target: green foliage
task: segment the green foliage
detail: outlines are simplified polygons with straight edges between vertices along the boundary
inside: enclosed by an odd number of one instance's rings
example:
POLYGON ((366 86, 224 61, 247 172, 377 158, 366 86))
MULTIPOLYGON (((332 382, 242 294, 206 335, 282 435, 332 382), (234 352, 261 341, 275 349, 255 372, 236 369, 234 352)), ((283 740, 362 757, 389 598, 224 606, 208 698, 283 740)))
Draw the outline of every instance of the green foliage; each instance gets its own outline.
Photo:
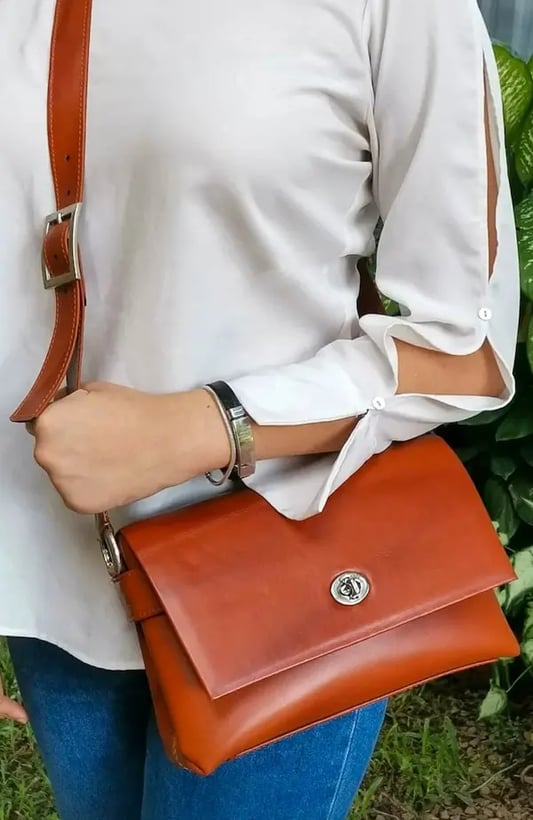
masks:
MULTIPOLYGON (((491 696, 494 718, 489 724, 478 720, 479 694, 476 682, 473 690, 465 689, 464 677, 461 681, 448 679, 391 699, 383 731, 364 783, 350 815, 350 820, 389 818, 397 820, 420 820, 447 816, 451 818, 531 817, 528 780, 524 777, 524 787, 520 787, 520 773, 531 762, 533 717, 528 702, 515 708, 516 714, 511 717, 507 712, 504 691, 503 697, 496 692, 491 696), (515 802, 518 793, 520 805, 515 802)), ((470 680, 476 681, 477 673, 470 680)))
POLYGON ((533 81, 531 72, 527 64, 500 45, 496 45, 494 49, 500 77, 504 107, 504 116, 506 135, 507 139, 511 141, 515 139, 530 108, 533 97, 533 81))
MULTIPOLYGON (((49 786, 29 727, 18 726, 8 721, 0 721, 0 820, 60 820, 55 812, 49 786)), ((8 694, 16 696, 17 690, 5 642, 0 637, 0 678, 3 678, 8 694)))
POLYGON ((480 709, 479 717, 482 719, 494 718, 506 712, 508 700, 506 691, 492 681, 490 689, 484 700, 480 709))
POLYGON ((518 579, 499 592, 498 597, 521 643, 522 657, 520 661, 503 660, 495 665, 491 687, 481 707, 480 716, 484 718, 497 716, 507 708, 508 693, 517 683, 533 675, 533 91, 533 56, 528 65, 499 44, 494 49, 501 80, 509 173, 516 217, 522 296, 520 327, 515 369, 517 396, 509 406, 493 413, 485 413, 448 429, 445 434, 462 459, 479 489, 502 542, 510 554, 518 579))

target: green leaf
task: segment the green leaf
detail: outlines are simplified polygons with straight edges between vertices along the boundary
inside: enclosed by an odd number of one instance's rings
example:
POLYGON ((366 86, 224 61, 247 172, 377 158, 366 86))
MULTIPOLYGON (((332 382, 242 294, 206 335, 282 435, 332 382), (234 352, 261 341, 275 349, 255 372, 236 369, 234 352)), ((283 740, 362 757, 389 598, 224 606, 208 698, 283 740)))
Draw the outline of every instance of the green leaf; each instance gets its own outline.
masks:
POLYGON ((454 447, 456 454, 464 464, 468 463, 474 458, 487 450, 488 446, 486 442, 481 442, 461 447, 454 447))
POLYGON ((525 641, 522 641, 521 646, 521 651, 522 657, 526 665, 533 668, 533 637, 525 641))
POLYGON ((515 166, 519 178, 524 185, 527 185, 533 181, 533 108, 527 115, 525 119, 515 146, 515 166))
POLYGON ((529 69, 532 76, 533 78, 533 54, 527 65, 528 65, 528 69, 529 69))
POLYGON ((515 218, 518 229, 528 232, 528 231, 533 232, 533 194, 529 194, 515 209, 515 218))
POLYGON ((531 396, 524 396, 513 404, 505 417, 501 422, 496 431, 495 437, 497 441, 509 441, 524 438, 533 434, 533 417, 531 396))
POLYGON ((533 318, 533 302, 527 301, 524 306, 520 320, 518 335, 518 344, 526 344, 527 342, 530 330, 530 324, 533 318))
POLYGON ((383 304, 384 309, 387 315, 395 316, 399 316, 401 312, 398 303, 389 298, 385 296, 381 295, 381 299, 383 304))
POLYGON ((524 621, 523 634, 524 639, 533 639, 533 599, 528 604, 526 610, 526 616, 524 621))
POLYGON ((499 73, 503 100, 504 118, 506 135, 511 136, 523 120, 533 97, 533 79, 529 69, 525 62, 511 54, 507 49, 500 45, 494 45, 494 51, 499 73))
MULTIPOLYGON (((505 608, 506 596, 506 587, 502 587, 495 590, 496 597, 501 608, 505 608)), ((507 545, 503 544, 504 548, 507 545)))
POLYGON ((520 455, 529 466, 533 466, 533 439, 523 443, 520 448, 520 455))
POLYGON ((528 360, 533 373, 533 316, 532 316, 529 323, 527 336, 526 343, 526 348, 528 360))
POLYGON ((526 523, 533 526, 533 476, 520 475, 513 479, 509 484, 509 491, 516 511, 519 517, 526 523))
POLYGON ((490 461, 490 469, 493 474, 507 480, 515 471, 517 467, 516 461, 512 456, 501 454, 493 454, 490 461))
POLYGON ((506 613, 511 615, 516 613, 525 599, 533 593, 533 547, 529 547, 514 553, 511 559, 514 569, 517 575, 517 579, 513 581, 505 587, 503 591, 504 595, 501 604, 506 613))
MULTIPOLYGON (((500 532, 498 522, 496 521, 491 521, 501 542, 503 547, 506 548, 509 546, 509 537, 504 533, 500 532)), ((498 598, 499 593, 498 590, 496 593, 498 598)))
POLYGON ((510 540, 516 532, 519 525, 519 520, 512 503, 511 497, 504 483, 500 479, 494 478, 489 478, 486 483, 484 488, 483 497, 485 504, 493 522, 497 524, 498 533, 505 536, 510 540))
POLYGON ((533 669, 533 601, 531 601, 527 607, 522 636, 521 651, 525 663, 533 669))
POLYGON ((533 300, 533 231, 518 231, 518 249, 520 268, 520 278, 522 291, 528 299, 533 300))
POLYGON ((506 415, 509 410, 508 406, 492 411, 487 411, 480 413, 475 416, 465 420, 458 422, 459 425, 464 426, 477 426, 486 425, 491 423, 506 415))
POLYGON ((492 682, 490 688, 481 705, 479 712, 479 719, 484 720, 495 718, 506 711, 508 703, 508 696, 504 689, 503 689, 492 682))

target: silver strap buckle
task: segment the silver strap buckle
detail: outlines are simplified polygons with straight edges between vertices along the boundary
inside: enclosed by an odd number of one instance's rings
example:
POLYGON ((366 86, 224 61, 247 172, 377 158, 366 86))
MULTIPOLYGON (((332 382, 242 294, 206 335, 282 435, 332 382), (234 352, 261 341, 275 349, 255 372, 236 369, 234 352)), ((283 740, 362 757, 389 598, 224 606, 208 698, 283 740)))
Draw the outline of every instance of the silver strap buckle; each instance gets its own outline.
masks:
POLYGON ((42 276, 45 289, 54 289, 71 283, 82 278, 78 254, 78 243, 79 219, 82 203, 79 202, 68 206, 46 216, 43 240, 43 249, 46 238, 52 227, 70 219, 69 254, 69 270, 65 273, 55 277, 47 266, 44 251, 42 255, 42 276))
POLYGON ((113 527, 109 522, 104 523, 103 526, 99 526, 99 517, 97 517, 98 534, 102 555, 107 569, 110 576, 114 581, 123 572, 125 568, 120 550, 113 527))

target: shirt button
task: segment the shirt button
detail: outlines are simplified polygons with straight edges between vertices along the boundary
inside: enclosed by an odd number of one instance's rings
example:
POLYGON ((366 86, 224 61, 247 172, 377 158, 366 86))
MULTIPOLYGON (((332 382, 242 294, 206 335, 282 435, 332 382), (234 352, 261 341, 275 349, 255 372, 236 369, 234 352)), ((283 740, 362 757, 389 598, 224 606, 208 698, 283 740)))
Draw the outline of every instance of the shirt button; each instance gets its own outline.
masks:
POLYGON ((377 396, 379 397, 375 397, 372 401, 372 405, 374 409, 378 410, 382 410, 384 409, 386 404, 384 398, 377 396))
POLYGON ((481 308, 478 313, 479 318, 485 321, 489 321, 492 317, 492 311, 488 308, 481 308))

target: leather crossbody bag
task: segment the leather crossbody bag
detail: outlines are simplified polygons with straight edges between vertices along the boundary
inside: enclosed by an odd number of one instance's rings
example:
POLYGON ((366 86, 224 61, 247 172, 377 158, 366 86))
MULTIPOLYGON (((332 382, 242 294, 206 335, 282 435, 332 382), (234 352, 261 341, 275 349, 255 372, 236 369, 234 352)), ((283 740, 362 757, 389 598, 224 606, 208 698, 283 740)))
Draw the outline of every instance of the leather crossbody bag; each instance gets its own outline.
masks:
MULTIPOLYGON (((134 523, 115 533, 106 513, 96 516, 103 556, 137 627, 161 735, 171 760, 196 772, 210 773, 226 760, 320 722, 440 676, 518 653, 518 645, 498 606, 494 589, 515 575, 472 482, 458 459, 439 437, 429 436, 391 448, 373 459, 331 496, 324 513, 300 523, 283 518, 258 495, 246 488, 185 509, 134 523)), ((56 322, 48 354, 33 387, 11 418, 19 423, 33 420, 45 410, 66 378, 70 390, 76 389, 80 379, 85 296, 77 225, 83 197, 86 107, 91 0, 57 0, 52 40, 48 104, 49 144, 57 210, 46 219, 42 260, 44 286, 56 295, 56 322)))

